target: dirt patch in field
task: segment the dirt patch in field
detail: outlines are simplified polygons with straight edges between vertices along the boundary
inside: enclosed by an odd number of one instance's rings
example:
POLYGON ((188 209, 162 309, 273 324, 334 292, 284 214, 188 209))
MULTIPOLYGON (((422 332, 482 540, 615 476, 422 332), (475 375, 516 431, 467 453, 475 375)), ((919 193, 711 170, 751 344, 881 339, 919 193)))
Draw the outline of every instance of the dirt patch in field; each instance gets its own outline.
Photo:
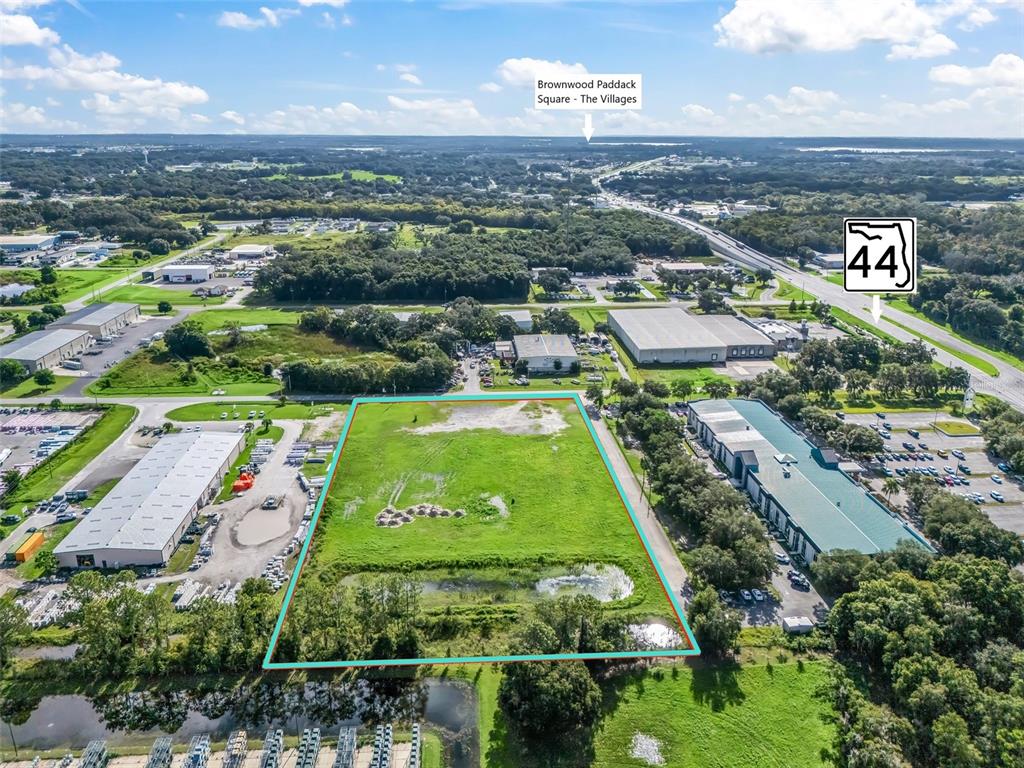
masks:
POLYGON ((302 439, 311 442, 326 442, 339 439, 347 413, 342 411, 335 411, 326 416, 319 416, 305 423, 302 433, 302 439))
POLYGON ((560 409, 541 402, 533 401, 523 401, 508 405, 481 405, 470 407, 458 407, 450 409, 446 420, 407 430, 415 434, 429 434, 481 429, 495 429, 509 434, 522 435, 545 435, 556 434, 566 429, 568 425, 560 409))

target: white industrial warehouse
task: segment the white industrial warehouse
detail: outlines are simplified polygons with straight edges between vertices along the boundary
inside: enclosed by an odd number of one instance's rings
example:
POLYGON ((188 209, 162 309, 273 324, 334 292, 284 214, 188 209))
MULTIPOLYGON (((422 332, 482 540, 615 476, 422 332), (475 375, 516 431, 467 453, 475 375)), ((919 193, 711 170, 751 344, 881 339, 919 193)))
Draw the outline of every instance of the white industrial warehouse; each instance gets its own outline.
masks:
POLYGON ((140 308, 138 304, 119 302, 116 303, 93 304, 71 313, 59 319, 54 325, 87 331, 97 338, 111 336, 123 328, 130 325, 138 320, 140 316, 140 308))
POLYGON ((679 308, 647 308, 640 309, 610 310, 607 323, 637 363, 702 364, 721 362, 735 358, 772 358, 777 350, 775 342, 751 324, 731 315, 692 315, 679 308))
POLYGON ((513 343, 517 360, 525 360, 528 372, 551 372, 564 371, 568 373, 579 361, 579 357, 569 337, 563 334, 532 334, 513 336, 513 343))
POLYGON ((42 369, 54 368, 63 361, 76 356, 85 351, 92 342, 92 337, 87 331, 71 328, 57 328, 32 332, 6 344, 0 346, 0 359, 10 359, 21 363, 31 374, 42 369))
POLYGON ((233 461, 243 449, 243 435, 234 433, 190 432, 165 436, 139 461, 54 550, 62 567, 81 568, 114 568, 131 565, 158 565, 166 563, 199 510, 213 499, 233 461))

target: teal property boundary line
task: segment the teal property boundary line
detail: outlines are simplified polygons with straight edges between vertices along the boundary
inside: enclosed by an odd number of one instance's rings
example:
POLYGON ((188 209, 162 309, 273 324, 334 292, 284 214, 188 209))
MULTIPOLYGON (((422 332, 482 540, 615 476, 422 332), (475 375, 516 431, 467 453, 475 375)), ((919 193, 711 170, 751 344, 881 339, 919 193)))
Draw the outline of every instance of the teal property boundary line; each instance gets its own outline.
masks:
POLYGON ((701 651, 680 604, 667 579, 603 447, 578 393, 555 394, 547 393, 489 393, 474 395, 358 397, 352 401, 319 498, 305 539, 289 583, 262 665, 265 670, 298 669, 355 668, 417 665, 604 659, 655 658, 699 655, 701 651), (574 401, 646 553, 690 645, 688 649, 662 649, 616 652, 475 656, 404 659, 286 662, 273 662, 272 658, 303 566, 342 453, 358 405, 378 403, 549 400, 570 400, 574 401))

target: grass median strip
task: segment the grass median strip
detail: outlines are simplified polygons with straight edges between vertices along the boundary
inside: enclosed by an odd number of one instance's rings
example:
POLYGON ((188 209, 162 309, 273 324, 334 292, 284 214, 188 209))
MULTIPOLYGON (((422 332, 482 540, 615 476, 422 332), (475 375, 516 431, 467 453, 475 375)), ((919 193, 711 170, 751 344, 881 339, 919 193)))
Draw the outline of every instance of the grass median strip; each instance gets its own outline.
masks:
POLYGON ((970 353, 962 351, 927 336, 889 317, 883 316, 884 321, 896 326, 976 368, 992 377, 999 377, 999 371, 994 365, 983 359, 970 353))

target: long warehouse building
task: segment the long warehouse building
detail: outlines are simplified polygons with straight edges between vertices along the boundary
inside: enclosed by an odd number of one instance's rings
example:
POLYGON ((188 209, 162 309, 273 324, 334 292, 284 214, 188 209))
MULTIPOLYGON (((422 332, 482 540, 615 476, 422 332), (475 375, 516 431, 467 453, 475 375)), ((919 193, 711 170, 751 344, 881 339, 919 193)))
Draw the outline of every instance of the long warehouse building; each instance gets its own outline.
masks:
POLYGON ((165 436, 139 461, 54 550, 62 567, 79 568, 117 568, 132 565, 159 565, 168 561, 191 522, 197 517, 198 511, 215 497, 231 464, 243 449, 243 435, 234 433, 192 432, 165 436))
POLYGON ((775 342, 755 327, 731 315, 692 315, 679 308, 649 308, 643 309, 610 310, 607 323, 637 363, 698 364, 721 363, 729 359, 773 358, 777 349, 775 342))
POLYGON ((64 316, 54 323, 54 327, 70 328, 88 331, 96 338, 112 336, 123 328, 130 325, 138 320, 140 316, 140 308, 138 304, 120 302, 110 303, 91 304, 64 316))
POLYGON ((789 550, 810 563, 821 553, 837 549, 851 549, 868 555, 891 550, 902 540, 908 540, 932 551, 922 536, 890 512, 843 471, 831 450, 816 447, 759 400, 731 400, 705 400, 690 403, 688 422, 700 440, 738 486, 748 493, 760 514, 783 535, 789 550))
POLYGON ((85 330, 69 328, 54 328, 32 332, 6 344, 0 345, 0 359, 10 359, 21 363, 31 374, 39 370, 57 367, 63 361, 76 356, 85 351, 92 342, 92 336, 85 330))

